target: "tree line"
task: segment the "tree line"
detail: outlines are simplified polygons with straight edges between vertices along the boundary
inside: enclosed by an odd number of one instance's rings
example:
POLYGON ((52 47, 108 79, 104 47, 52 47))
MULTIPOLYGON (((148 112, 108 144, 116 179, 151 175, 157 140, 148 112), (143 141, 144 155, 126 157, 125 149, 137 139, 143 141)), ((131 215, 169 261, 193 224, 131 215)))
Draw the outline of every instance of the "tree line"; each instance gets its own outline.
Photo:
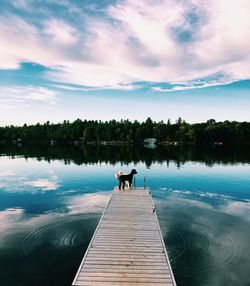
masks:
POLYGON ((167 122, 156 122, 148 118, 142 122, 137 121, 121 120, 120 121, 114 120, 108 121, 84 120, 78 119, 72 122, 66 120, 61 123, 56 124, 48 122, 41 124, 17 126, 10 126, 0 127, 0 143, 14 142, 31 143, 50 143, 52 142, 60 144, 74 142, 97 144, 101 143, 114 144, 118 143, 123 144, 133 144, 142 142, 146 138, 156 138, 158 143, 174 144, 178 143, 189 144, 197 144, 201 143, 206 144, 250 144, 250 122, 241 122, 231 121, 217 122, 211 119, 204 123, 189 124, 180 118, 172 124, 169 119, 167 122))

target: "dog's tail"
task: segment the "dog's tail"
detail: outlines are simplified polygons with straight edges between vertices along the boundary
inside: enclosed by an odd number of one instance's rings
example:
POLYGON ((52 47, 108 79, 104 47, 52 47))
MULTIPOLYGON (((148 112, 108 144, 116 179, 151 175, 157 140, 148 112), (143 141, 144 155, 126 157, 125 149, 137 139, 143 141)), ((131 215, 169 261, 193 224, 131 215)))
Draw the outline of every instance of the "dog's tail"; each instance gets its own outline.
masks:
POLYGON ((121 171, 119 171, 119 172, 115 174, 115 178, 119 179, 121 175, 125 174, 121 171))

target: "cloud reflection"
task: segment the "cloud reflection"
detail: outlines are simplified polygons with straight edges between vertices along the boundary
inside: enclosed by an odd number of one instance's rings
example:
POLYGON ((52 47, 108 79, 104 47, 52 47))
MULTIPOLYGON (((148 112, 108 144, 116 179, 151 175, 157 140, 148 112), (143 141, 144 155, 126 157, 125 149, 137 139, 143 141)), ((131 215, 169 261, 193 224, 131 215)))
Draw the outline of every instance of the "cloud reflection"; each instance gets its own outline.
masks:
MULTIPOLYGON (((203 209, 207 209, 214 210, 218 212, 230 214, 250 221, 250 201, 246 199, 244 200, 240 200, 234 197, 234 196, 217 193, 203 192, 199 191, 181 190, 174 189, 163 187, 161 187, 159 191, 161 191, 161 196, 163 195, 163 191, 170 199, 174 199, 176 203, 176 208, 178 205, 178 203, 191 205, 196 206, 203 209)), ((162 198, 157 201, 159 205, 164 204, 162 198)))
POLYGON ((7 170, 0 172, 0 177, 2 177, 2 178, 14 176, 14 172, 11 170, 7 170))
MULTIPOLYGON (((96 219, 103 211, 110 197, 110 193, 96 193, 92 194, 86 194, 74 197, 64 197, 65 205, 48 212, 38 215, 34 215, 29 213, 25 213, 25 209, 17 208, 9 208, 0 212, 0 229, 2 232, 0 236, 0 247, 5 247, 14 243, 16 247, 31 249, 33 244, 33 246, 52 239, 55 245, 61 245, 61 240, 64 236, 68 237, 75 236, 75 232, 80 230, 72 229, 75 223, 80 224, 84 221, 89 223, 91 221, 96 219), (58 233, 54 231, 58 229, 58 233)), ((83 232, 85 231, 83 226, 81 226, 83 232)), ((47 189, 47 185, 43 184, 47 189)))
POLYGON ((228 204, 223 208, 224 212, 237 216, 239 216, 245 218, 245 219, 250 221, 250 201, 230 201, 232 202, 228 202, 228 204))
POLYGON ((79 196, 73 196, 75 197, 69 199, 69 204, 68 208, 70 214, 96 212, 102 212, 108 201, 110 197, 110 193, 99 193, 101 192, 94 194, 87 194, 79 196))
POLYGON ((24 183, 33 187, 33 188, 37 188, 41 189, 45 191, 56 190, 59 186, 57 182, 56 181, 52 182, 54 181, 50 181, 47 179, 37 179, 37 180, 29 182, 24 183))
POLYGON ((32 180, 29 176, 21 176, 15 175, 15 173, 11 171, 7 171, 0 173, 0 188, 7 192, 14 193, 16 192, 21 193, 34 193, 48 191, 52 191, 57 190, 60 186, 58 177, 52 173, 51 173, 43 178, 38 178, 34 180, 32 180))
POLYGON ((213 193, 197 191, 181 190, 163 188, 157 192, 157 211, 163 235, 167 246, 169 250, 171 264, 176 275, 178 284, 189 285, 248 285, 249 279, 248 275, 246 274, 249 267, 249 254, 243 249, 249 249, 249 235, 250 201, 218 193, 213 193), (190 275, 190 269, 192 269, 192 275, 190 275))
POLYGON ((19 221, 22 217, 24 213, 24 210, 19 208, 8 208, 0 212, 0 230, 5 230, 9 227, 10 227, 12 223, 15 223, 19 221))

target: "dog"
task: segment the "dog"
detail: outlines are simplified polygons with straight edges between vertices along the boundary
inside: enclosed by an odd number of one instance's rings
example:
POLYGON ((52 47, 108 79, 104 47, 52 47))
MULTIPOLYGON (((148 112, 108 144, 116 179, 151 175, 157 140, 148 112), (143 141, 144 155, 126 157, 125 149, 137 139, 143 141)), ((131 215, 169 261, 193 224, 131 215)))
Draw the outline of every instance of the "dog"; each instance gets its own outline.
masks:
MULTIPOLYGON (((124 172, 120 171, 116 174, 115 175, 115 179, 116 177, 119 181, 119 177, 122 175, 126 175, 124 172)), ((129 188, 129 182, 127 181, 125 181, 126 187, 129 188)))
POLYGON ((121 190, 121 186, 124 191, 125 189, 125 182, 128 182, 128 187, 131 188, 132 188, 132 185, 133 177, 136 173, 137 175, 137 171, 134 169, 132 169, 130 174, 125 174, 121 172, 118 172, 116 175, 116 177, 119 181, 119 190, 121 190))

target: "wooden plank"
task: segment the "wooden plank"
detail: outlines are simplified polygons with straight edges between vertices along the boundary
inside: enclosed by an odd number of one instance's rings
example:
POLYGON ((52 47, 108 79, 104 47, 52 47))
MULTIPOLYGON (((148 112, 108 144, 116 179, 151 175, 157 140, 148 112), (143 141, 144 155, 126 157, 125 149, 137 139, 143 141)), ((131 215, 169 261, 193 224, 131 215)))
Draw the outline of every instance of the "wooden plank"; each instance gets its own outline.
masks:
MULTIPOLYGON (((109 277, 124 278, 128 277, 129 278, 151 278, 152 276, 152 272, 151 274, 149 273, 145 274, 145 273, 129 273, 105 272, 81 272, 79 276, 80 277, 109 277)), ((164 274, 160 273, 158 273, 157 278, 165 278, 170 279, 171 277, 169 273, 164 274)))
POLYGON ((139 272, 146 271, 144 272, 153 271, 157 271, 161 270, 161 274, 163 270, 165 273, 170 273, 169 269, 167 268, 166 264, 150 265, 129 265, 125 264, 113 265, 112 267, 106 268, 108 267, 104 264, 96 265, 90 264, 86 264, 81 270, 80 272, 89 271, 94 271, 97 269, 103 271, 115 271, 119 272, 123 270, 129 271, 141 271, 139 272))
POLYGON ((94 260, 90 260, 87 258, 86 257, 84 264, 84 265, 86 264, 103 265, 107 265, 111 266, 116 265, 125 265, 129 266, 133 265, 140 266, 161 266, 165 265, 165 261, 163 262, 159 262, 153 261, 155 262, 148 261, 150 262, 144 261, 133 261, 135 260, 125 261, 116 260, 108 261, 94 260))
POLYGON ((119 237, 121 236, 130 238, 133 237, 144 238, 142 237, 148 238, 152 238, 152 239, 156 238, 160 238, 160 235, 154 231, 150 230, 140 230, 140 229, 132 231, 128 230, 121 230, 103 229, 99 229, 97 233, 95 234, 99 237, 106 236, 115 237, 119 237))
POLYGON ((105 209, 76 275, 72 285, 95 286, 101 285, 106 286, 114 285, 119 286, 134 286, 167 285, 176 286, 175 281, 162 237, 156 213, 152 211, 154 207, 153 201, 148 189, 140 189, 121 191, 115 189, 105 209))
POLYGON ((109 255, 115 255, 120 256, 125 255, 130 256, 128 255, 135 256, 145 256, 143 257, 150 255, 150 256, 154 256, 156 257, 164 255, 161 251, 161 253, 150 252, 150 254, 139 251, 140 252, 128 251, 125 253, 118 251, 114 251, 116 250, 111 251, 107 254, 108 253, 104 250, 98 250, 94 249, 89 251, 89 254, 95 254, 100 255, 104 254, 109 255))
MULTIPOLYGON (((145 284, 144 283, 140 283, 136 282, 137 283, 119 282, 106 282, 100 281, 102 282, 92 281, 76 281, 74 285, 85 286, 121 286, 145 286, 145 284)), ((154 282, 152 283, 146 283, 146 286, 172 286, 173 284, 172 282, 166 283, 159 282, 159 283, 154 282)))
POLYGON ((87 259, 90 260, 97 260, 99 259, 100 261, 105 260, 110 260, 131 261, 147 261, 152 260, 154 263, 157 259, 157 262, 164 262, 165 257, 163 256, 165 255, 160 256, 160 255, 152 257, 153 256, 147 255, 129 255, 123 254, 119 256, 120 255, 116 255, 96 254, 97 253, 93 254, 94 253, 90 254, 89 255, 87 259))
MULTIPOLYGON (((128 275, 130 274, 135 275, 133 274, 146 275, 158 274, 162 275, 162 270, 164 270, 164 268, 152 269, 132 269, 127 267, 125 268, 119 267, 121 268, 114 268, 110 269, 104 268, 96 268, 90 267, 92 268, 84 268, 80 273, 81 275, 82 273, 88 275, 88 273, 95 274, 99 275, 99 273, 108 273, 113 274, 113 273, 117 274, 122 273, 128 275)), ((163 272, 167 275, 171 276, 169 271, 165 271, 163 272)))
POLYGON ((103 235, 104 236, 99 236, 99 238, 96 234, 95 241, 104 241, 102 240, 106 238, 105 237, 110 241, 119 241, 121 242, 126 241, 124 242, 128 241, 132 243, 134 242, 138 242, 142 243, 147 242, 152 242, 150 243, 159 242, 158 237, 154 237, 153 239, 144 237, 140 238, 135 238, 137 237, 132 238, 121 236, 120 238, 119 236, 117 237, 112 235, 107 236, 103 235))
MULTIPOLYGON (((142 250, 140 250, 130 249, 126 251, 127 250, 120 250, 116 248, 117 249, 112 250, 109 250, 109 252, 113 251, 118 252, 118 250, 121 254, 124 253, 132 252, 137 253, 142 253, 149 254, 150 252, 150 255, 157 254, 162 254, 164 251, 161 249, 156 250, 148 249, 143 249, 143 253, 142 250)), ((107 254, 107 248, 99 248, 97 249, 96 247, 95 251, 97 252, 101 252, 105 251, 107 254)))
POLYGON ((164 256, 151 256, 151 253, 146 253, 148 254, 144 256, 132 255, 128 255, 127 257, 125 253, 120 256, 115 256, 109 255, 111 256, 105 256, 97 253, 96 257, 95 255, 91 256, 91 254, 87 259, 86 257, 86 261, 90 262, 96 260, 98 260, 97 263, 97 265, 99 260, 99 262, 103 263, 108 260, 114 264, 119 264, 119 261, 123 263, 121 264, 127 264, 122 262, 124 261, 128 261, 129 262, 128 265, 133 265, 134 262, 138 262, 137 265, 138 264, 143 264, 139 262, 145 262, 146 263, 152 260, 152 263, 157 264, 165 263, 164 262, 164 256))
POLYGON ((124 221, 110 220, 112 221, 103 221, 102 226, 100 227, 109 226, 118 226, 123 228, 126 227, 134 226, 139 227, 152 227, 152 226, 156 227, 154 221, 152 220, 147 222, 139 221, 140 222, 133 220, 128 220, 124 219, 124 221))
POLYGON ((112 277, 114 276, 106 277, 105 276, 103 277, 83 276, 79 275, 78 277, 78 281, 82 281, 81 280, 85 282, 89 281, 98 282, 127 282, 146 283, 152 283, 159 282, 163 283, 166 282, 171 282, 171 279, 169 278, 148 277, 112 277))
POLYGON ((132 235, 137 236, 148 235, 155 236, 159 236, 159 233, 154 230, 148 229, 141 229, 139 228, 136 232, 132 232, 129 230, 123 229, 125 230, 121 229, 119 231, 112 229, 107 229, 100 227, 98 230, 98 234, 101 233, 102 233, 118 234, 119 233, 124 234, 128 234, 132 236, 132 235))
POLYGON ((143 245, 141 242, 137 243, 133 242, 134 243, 128 242, 130 243, 126 243, 118 241, 113 242, 113 241, 96 241, 92 243, 92 248, 95 248, 95 246, 99 246, 99 245, 103 246, 107 246, 111 247, 114 246, 129 247, 133 246, 134 247, 152 247, 152 244, 155 247, 161 247, 162 249, 162 245, 159 242, 154 244, 150 243, 145 243, 144 241, 143 245))
MULTIPOLYGON (((159 256, 164 256, 164 251, 156 252, 159 250, 155 251, 151 249, 148 249, 151 254, 146 253, 144 248, 141 248, 136 251, 129 249, 128 249, 127 253, 128 257, 130 254, 138 256, 139 255, 145 256, 145 257, 153 254, 159 256)), ((122 255, 126 255, 126 251, 120 251, 119 249, 115 251, 114 253, 115 249, 111 252, 107 252, 106 249, 94 248, 93 251, 89 251, 89 253, 94 255, 94 254, 98 255, 105 254, 108 256, 119 255, 122 257, 122 255)))

